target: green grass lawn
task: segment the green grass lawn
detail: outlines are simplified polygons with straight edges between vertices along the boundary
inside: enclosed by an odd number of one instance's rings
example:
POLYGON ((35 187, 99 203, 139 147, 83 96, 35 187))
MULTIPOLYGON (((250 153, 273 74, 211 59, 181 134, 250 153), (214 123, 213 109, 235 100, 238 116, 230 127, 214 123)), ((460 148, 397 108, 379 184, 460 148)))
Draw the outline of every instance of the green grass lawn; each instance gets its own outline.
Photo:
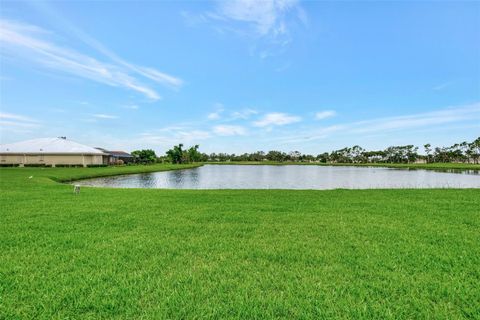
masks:
POLYGON ((171 169, 179 166, 157 165, 153 166, 112 168, 1 168, 0 176, 0 319, 141 319, 178 319, 209 318, 266 319, 270 318, 299 319, 343 318, 350 319, 439 319, 480 318, 480 189, 358 190, 303 191, 275 190, 162 190, 83 188, 80 195, 73 195, 72 186, 55 182, 100 175, 171 169))

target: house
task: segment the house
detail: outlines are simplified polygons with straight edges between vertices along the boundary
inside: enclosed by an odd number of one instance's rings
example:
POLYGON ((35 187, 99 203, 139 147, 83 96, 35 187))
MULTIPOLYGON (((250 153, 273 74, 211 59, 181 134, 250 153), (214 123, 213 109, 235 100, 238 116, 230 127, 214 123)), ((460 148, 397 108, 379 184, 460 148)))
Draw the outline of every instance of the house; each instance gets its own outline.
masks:
POLYGON ((0 164, 38 165, 78 165, 82 166, 108 164, 108 155, 97 149, 66 139, 66 137, 59 137, 57 138, 43 138, 30 140, 14 143, 0 145, 0 164))
POLYGON ((108 155, 108 163, 111 164, 125 163, 129 163, 133 162, 134 158, 132 155, 126 152, 122 151, 111 151, 101 148, 97 147, 96 149, 97 149, 108 155))

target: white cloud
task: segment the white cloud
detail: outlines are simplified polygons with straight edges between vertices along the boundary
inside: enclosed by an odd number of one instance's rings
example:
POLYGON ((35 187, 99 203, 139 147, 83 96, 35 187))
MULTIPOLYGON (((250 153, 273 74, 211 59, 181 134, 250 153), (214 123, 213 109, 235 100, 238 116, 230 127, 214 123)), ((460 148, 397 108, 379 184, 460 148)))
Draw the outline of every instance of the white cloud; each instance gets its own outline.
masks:
POLYGON ((223 104, 219 103, 217 103, 214 105, 217 110, 216 111, 209 114, 208 114, 207 118, 210 120, 218 120, 221 118, 221 114, 224 112, 224 108, 223 104))
POLYGON ((205 140, 211 137, 211 135, 209 131, 195 129, 184 127, 171 126, 141 134, 140 136, 133 141, 134 143, 146 146, 152 145, 155 146, 170 147, 179 143, 190 144, 197 143, 202 140, 205 140))
POLYGON ((221 111, 215 111, 217 112, 213 112, 209 114, 208 114, 207 118, 210 120, 216 120, 220 119, 221 116, 220 115, 221 111))
POLYGON ((3 126, 9 127, 13 127, 30 128, 34 128, 39 126, 39 125, 35 123, 31 123, 14 121, 10 121, 0 120, 0 124, 3 128, 3 126))
POLYGON ((137 105, 126 105, 122 107, 125 109, 136 110, 140 109, 139 108, 139 106, 137 105))
POLYGON ((218 125, 213 128, 213 132, 218 135, 223 136, 243 135, 245 135, 247 132, 245 128, 241 126, 231 125, 218 125))
POLYGON ((93 114, 91 115, 95 118, 102 119, 117 119, 118 117, 119 116, 104 114, 93 114))
POLYGON ((434 86, 432 89, 436 91, 440 91, 446 88, 451 86, 453 83, 453 81, 447 81, 449 82, 445 82, 441 84, 434 86))
POLYGON ((0 119, 5 120, 11 120, 27 122, 39 122, 36 120, 22 115, 0 112, 0 119))
POLYGON ((228 1, 216 1, 216 5, 212 10, 197 14, 186 12, 181 12, 181 14, 187 24, 191 26, 199 24, 209 23, 214 31, 222 35, 229 34, 234 34, 249 41, 248 45, 250 54, 264 59, 282 54, 286 48, 292 41, 294 31, 298 30, 297 26, 307 27, 308 23, 308 18, 306 13, 301 7, 298 0, 230 0, 228 1))
POLYGON ((234 0, 232 1, 223 1, 219 2, 219 6, 217 12, 218 16, 222 18, 245 23, 252 25, 256 33, 261 36, 269 35, 273 37, 287 33, 287 28, 285 18, 286 14, 298 5, 298 1, 294 0, 265 0, 261 1, 251 0, 234 0))
POLYGON ((48 68, 57 70, 77 76, 116 87, 121 87, 138 92, 153 100, 157 100, 161 98, 155 90, 139 81, 134 75, 139 75, 161 84, 177 87, 182 84, 182 80, 151 68, 136 66, 121 59, 93 39, 83 34, 82 40, 98 50, 109 58, 111 62, 102 62, 92 57, 58 45, 44 38, 50 34, 37 26, 6 20, 0 20, 0 43, 2 47, 2 55, 8 52, 15 57, 19 56, 48 68))
POLYGON ((414 130, 438 127, 453 123, 461 123, 467 121, 478 122, 477 128, 480 129, 480 103, 476 103, 468 105, 459 106, 442 109, 430 112, 399 116, 378 118, 374 119, 334 125, 327 127, 308 130, 283 137, 273 139, 287 143, 298 143, 321 139, 325 138, 334 134, 337 136, 349 136, 356 137, 374 134, 385 134, 391 132, 407 132, 414 130))
POLYGON ((257 127, 263 127, 272 126, 274 125, 279 126, 294 123, 301 121, 301 118, 298 116, 291 115, 283 113, 268 113, 270 114, 266 114, 263 118, 259 120, 254 122, 253 125, 257 127))
POLYGON ((183 80, 150 67, 139 66, 126 61, 113 52, 104 45, 79 28, 63 15, 57 11, 54 7, 45 2, 35 2, 34 5, 38 9, 44 14, 49 17, 50 21, 57 24, 59 29, 66 31, 75 36, 81 41, 105 56, 117 64, 122 66, 134 72, 161 84, 175 88, 179 87, 183 84, 183 80))
POLYGON ((24 133, 29 132, 28 129, 32 129, 40 127, 40 122, 36 120, 29 117, 17 114, 8 113, 0 112, 0 131, 3 132, 24 133))
POLYGON ((233 112, 232 115, 231 120, 235 120, 240 119, 245 120, 258 113, 258 111, 251 109, 244 109, 244 110, 233 112))
POLYGON ((337 133, 346 129, 345 125, 334 125, 314 130, 309 132, 305 132, 299 135, 297 134, 289 136, 279 137, 281 138, 275 139, 283 142, 281 143, 299 143, 326 138, 332 134, 337 133))
POLYGON ((383 118, 371 120, 356 122, 351 125, 352 132, 357 133, 375 132, 384 131, 400 130, 419 127, 432 126, 461 121, 466 120, 471 120, 480 119, 480 103, 476 103, 474 104, 457 107, 453 107, 435 111, 410 115, 383 118))
POLYGON ((332 110, 327 110, 325 111, 321 111, 316 113, 315 115, 315 119, 320 120, 330 118, 335 116, 336 114, 336 112, 332 110))

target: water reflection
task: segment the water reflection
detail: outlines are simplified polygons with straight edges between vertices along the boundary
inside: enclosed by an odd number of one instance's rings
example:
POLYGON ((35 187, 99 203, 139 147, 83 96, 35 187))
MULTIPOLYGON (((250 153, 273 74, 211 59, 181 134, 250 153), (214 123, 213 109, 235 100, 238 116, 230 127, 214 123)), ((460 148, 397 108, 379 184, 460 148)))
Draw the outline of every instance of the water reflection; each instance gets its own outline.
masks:
POLYGON ((287 166, 253 165, 207 165, 192 169, 100 178, 79 181, 75 184, 94 186, 126 188, 162 188, 185 189, 334 189, 338 188, 357 189, 382 188, 480 188, 480 176, 478 170, 467 170, 463 171, 453 170, 416 170, 394 169, 375 167, 346 167, 291 165, 287 166))

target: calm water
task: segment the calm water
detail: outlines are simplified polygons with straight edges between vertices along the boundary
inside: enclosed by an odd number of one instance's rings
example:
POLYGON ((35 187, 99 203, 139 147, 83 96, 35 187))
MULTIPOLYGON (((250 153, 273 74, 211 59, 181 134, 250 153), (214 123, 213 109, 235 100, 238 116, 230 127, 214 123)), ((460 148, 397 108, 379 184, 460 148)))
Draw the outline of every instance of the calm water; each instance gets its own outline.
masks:
POLYGON ((343 167, 299 165, 278 166, 262 165, 206 165, 198 168, 184 170, 119 176, 84 180, 74 183, 82 185, 123 188, 161 188, 184 189, 331 189, 340 188, 357 189, 380 188, 480 188, 480 176, 478 171, 450 172, 441 172, 425 170, 412 170, 371 167, 343 167))

